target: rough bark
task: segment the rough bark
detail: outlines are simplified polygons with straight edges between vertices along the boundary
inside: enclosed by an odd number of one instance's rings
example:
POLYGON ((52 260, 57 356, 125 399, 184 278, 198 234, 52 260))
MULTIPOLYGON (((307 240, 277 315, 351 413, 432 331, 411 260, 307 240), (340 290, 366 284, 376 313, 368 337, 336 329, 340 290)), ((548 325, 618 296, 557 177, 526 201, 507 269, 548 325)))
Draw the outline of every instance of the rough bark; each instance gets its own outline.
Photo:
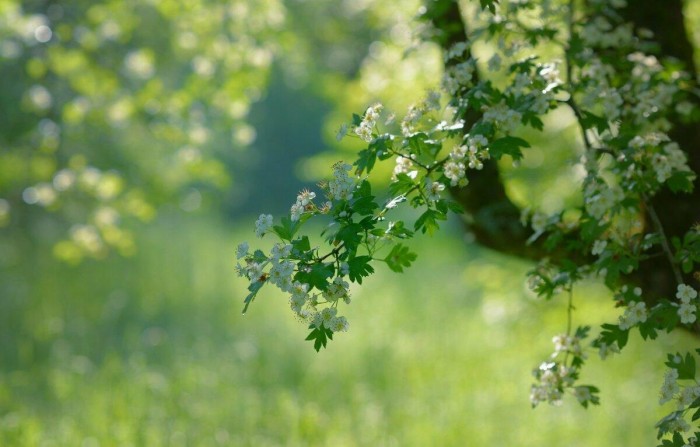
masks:
MULTIPOLYGON (((520 210, 507 196, 496 162, 486 162, 482 171, 470 171, 468 188, 452 189, 451 194, 464 208, 467 214, 466 225, 479 244, 503 253, 534 259, 553 256, 537 244, 529 245, 525 242, 530 233, 519 223, 520 210)), ((639 0, 632 2, 623 12, 624 17, 637 28, 645 28, 654 32, 659 46, 660 58, 671 57, 680 60, 695 80, 696 74, 693 58, 693 48, 687 36, 681 0, 672 0, 661 2, 657 0, 639 0)), ((682 235, 695 223, 700 222, 700 189, 696 188, 692 194, 674 194, 667 190, 663 190, 651 200, 651 206, 655 209, 668 236, 672 237, 682 235)), ((429 37, 445 49, 466 38, 467 32, 457 0, 428 0, 424 19, 431 25, 432 33, 429 37)), ((641 285, 652 296, 657 298, 674 296, 676 283, 669 261, 656 258, 643 263, 631 279, 641 285)), ((690 168, 700 173, 700 152, 697 145, 700 140, 700 125, 673 122, 672 137, 688 155, 690 168)), ((468 128, 478 117, 474 111, 474 115, 464 117, 468 128)))
MULTIPOLYGON (((694 81, 697 75, 694 60, 694 49, 689 39, 683 13, 683 5, 681 0, 668 0, 661 2, 654 0, 638 0, 630 3, 622 12, 625 19, 634 24, 636 29, 645 28, 654 32, 654 40, 659 44, 659 57, 664 58, 674 58, 682 62, 686 71, 690 73, 694 81)), ((671 237, 680 237, 694 224, 700 222, 700 189, 696 187, 692 194, 674 194, 665 188, 650 201, 656 211, 667 235, 671 237)), ((667 262, 656 260, 642 265, 639 278, 643 288, 662 296, 673 297, 676 286, 676 282, 667 262)), ((690 168, 696 173, 700 173, 700 152, 697 147, 700 140, 700 126, 696 123, 690 124, 675 120, 670 135, 687 154, 690 168)), ((694 97, 695 106, 700 106, 700 102, 694 97)))
MULTIPOLYGON (((521 211, 508 197, 501 179, 497 164, 492 160, 486 160, 482 170, 470 171, 468 188, 451 188, 451 194, 465 209, 465 223, 467 231, 471 232, 479 244, 498 251, 517 256, 536 259, 541 250, 527 244, 528 233, 520 222, 521 211)), ((446 50, 456 43, 464 41, 467 35, 466 27, 457 1, 447 0, 433 0, 427 2, 426 12, 423 17, 430 25, 430 38, 446 50)), ((460 117, 465 120, 467 129, 480 118, 479 111, 470 110, 467 115, 460 117)))

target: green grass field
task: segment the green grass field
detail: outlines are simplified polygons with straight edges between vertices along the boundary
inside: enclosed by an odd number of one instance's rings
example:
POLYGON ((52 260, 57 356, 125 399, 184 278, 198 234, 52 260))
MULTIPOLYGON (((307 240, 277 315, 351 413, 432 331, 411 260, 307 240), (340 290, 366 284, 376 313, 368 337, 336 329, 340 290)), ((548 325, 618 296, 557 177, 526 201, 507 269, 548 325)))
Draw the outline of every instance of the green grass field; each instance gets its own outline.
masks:
MULTIPOLYGON (((233 274, 235 244, 245 239, 253 243, 252 218, 239 228, 211 222, 163 218, 140 235, 139 253, 131 259, 114 258, 77 267, 58 265, 42 253, 27 253, 21 262, 1 273, 3 297, 0 301, 0 446, 492 446, 562 446, 655 445, 654 423, 663 412, 656 404, 665 353, 691 345, 689 340, 665 336, 660 343, 644 344, 636 334, 623 355, 601 362, 594 351, 582 378, 601 387, 602 406, 585 410, 569 398, 563 407, 529 408, 530 371, 551 352, 551 337, 566 328, 564 300, 545 303, 534 299, 524 288, 526 264, 498 256, 463 242, 457 230, 434 238, 420 237, 412 244, 420 259, 402 276, 382 268, 361 287, 353 289, 353 302, 346 311, 351 327, 317 355, 305 339, 307 328, 295 321, 284 296, 272 290, 263 291, 245 316, 241 315, 245 283, 233 274)), ((577 324, 597 324, 618 314, 599 287, 592 286, 576 291, 577 324)))

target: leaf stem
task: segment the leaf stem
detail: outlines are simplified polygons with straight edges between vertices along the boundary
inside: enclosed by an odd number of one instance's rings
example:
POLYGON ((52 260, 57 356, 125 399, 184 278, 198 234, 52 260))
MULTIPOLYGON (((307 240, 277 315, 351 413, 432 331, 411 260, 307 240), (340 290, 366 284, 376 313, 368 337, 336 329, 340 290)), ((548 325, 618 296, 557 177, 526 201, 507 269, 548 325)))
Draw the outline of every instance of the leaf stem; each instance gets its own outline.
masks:
POLYGON ((653 206, 646 196, 642 192, 641 197, 650 218, 656 230, 661 237, 661 242, 662 248, 671 266, 675 278, 678 285, 683 284, 684 282, 676 260, 671 249, 667 235, 666 235, 662 224, 653 206))

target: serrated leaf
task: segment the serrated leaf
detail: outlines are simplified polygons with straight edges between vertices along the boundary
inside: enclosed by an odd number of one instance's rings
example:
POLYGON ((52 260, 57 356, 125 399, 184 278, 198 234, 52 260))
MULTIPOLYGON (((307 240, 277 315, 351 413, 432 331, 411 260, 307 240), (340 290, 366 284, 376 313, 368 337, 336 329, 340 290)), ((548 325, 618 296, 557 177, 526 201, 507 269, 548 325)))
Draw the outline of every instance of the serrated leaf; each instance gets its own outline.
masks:
POLYGON ((422 132, 418 132, 406 138, 406 141, 413 154, 419 155, 427 155, 434 158, 440 150, 442 146, 438 141, 430 139, 426 133, 422 132))
POLYGON ((489 153, 494 159, 499 160, 504 155, 509 155, 515 160, 519 160, 523 158, 521 147, 530 147, 530 144, 526 141, 520 138, 511 136, 506 136, 490 143, 488 147, 489 153))
POLYGON ((700 408, 698 408, 693 414, 692 418, 691 419, 692 421, 696 421, 696 420, 700 419, 700 408))
POLYGON ((496 5, 498 4, 499 0, 480 0, 480 5, 482 9, 483 10, 489 9, 488 10, 493 14, 497 13, 496 12, 496 5))
POLYGON ((391 195, 396 196, 402 195, 410 190, 415 184, 414 180, 404 173, 401 173, 396 175, 396 181, 392 182, 389 187, 391 195))
POLYGON ((318 353, 322 347, 326 347, 328 340, 332 340, 333 332, 322 324, 320 328, 316 328, 314 325, 310 325, 308 329, 313 329, 306 338, 305 340, 310 341, 314 341, 314 348, 318 353))
POLYGON ((581 124, 584 128, 589 129, 595 128, 600 134, 608 130, 609 126, 607 119, 598 116, 591 113, 587 111, 582 111, 583 117, 581 120, 581 124))
POLYGON ((353 202, 352 207, 352 211, 361 215, 369 215, 373 214, 374 210, 378 209, 379 205, 374 201, 375 197, 370 195, 371 196, 360 197, 353 202))
POLYGON ((343 242, 346 249, 350 252, 356 251, 358 247, 362 240, 362 234, 361 234, 364 230, 360 224, 352 222, 341 227, 339 231, 335 234, 335 240, 343 242))
POLYGON ((687 379, 688 380, 694 380, 696 372, 696 364, 694 356, 687 352, 681 364, 677 368, 679 376, 678 378, 681 380, 687 379))
POLYGON ((372 273, 374 273, 374 268, 369 264, 373 258, 369 256, 360 256, 353 258, 348 261, 349 271, 349 276, 350 280, 357 283, 362 284, 362 278, 368 276, 372 273))
POLYGON ((427 233, 431 235, 439 228, 438 220, 446 220, 446 215, 438 210, 428 209, 417 219, 414 225, 414 230, 419 231, 420 229, 423 233, 427 233))
POLYGON ((257 263, 261 263, 267 261, 267 256, 260 249, 256 249, 258 250, 255 250, 252 257, 253 261, 257 263))
POLYGON ((333 276, 335 272, 333 265, 326 265, 322 263, 317 263, 302 269, 295 275, 294 279, 302 283, 306 283, 322 291, 326 290, 328 286, 328 282, 327 279, 333 276))
POLYGON ((654 326, 653 322, 647 320, 647 322, 639 324, 638 328, 641 336, 645 340, 649 339, 653 340, 657 338, 658 334, 657 330, 654 326))
POLYGON ((362 149, 358 154, 358 159, 353 163, 356 167, 355 173, 358 175, 362 175, 365 170, 368 174, 372 169, 376 161, 376 152, 370 149, 362 149))
POLYGON ((693 188, 693 181, 695 178, 695 173, 688 171, 677 171, 667 179, 666 183, 671 191, 675 193, 682 192, 692 192, 693 188))
POLYGON ((385 234, 389 234, 395 237, 402 238, 408 238, 412 237, 414 233, 406 228, 403 221, 397 221, 395 222, 390 222, 388 227, 385 232, 385 234))
POLYGON ((603 330, 600 335, 600 338, 608 345, 612 345, 613 343, 617 343, 619 349, 623 349, 626 345, 628 341, 629 335, 629 330, 624 330, 620 329, 618 325, 610 324, 605 324, 601 325, 603 330))
POLYGON ((447 205, 450 211, 451 211, 456 214, 460 215, 465 213, 465 211, 463 207, 458 203, 454 201, 448 200, 446 200, 447 205))
POLYGON ((306 252, 310 250, 310 242, 308 236, 304 236, 302 237, 297 239, 293 241, 292 240, 292 245, 293 249, 300 253, 306 252))
POLYGON ((301 221, 293 222, 289 216, 285 216, 281 218, 281 225, 273 226, 273 231, 282 239, 287 241, 291 241, 301 225, 301 221))
POLYGON ((244 300, 244 307, 242 311, 244 315, 247 311, 248 307, 264 284, 262 281, 258 281, 249 285, 248 289, 250 292, 244 300))
POLYGON ((682 411, 676 411, 671 413, 670 413, 656 423, 655 425, 658 430, 657 435, 657 439, 660 439, 664 434, 668 433, 671 425, 676 423, 677 419, 682 417, 682 411))
POLYGON ((394 246, 389 254, 385 259, 385 261, 391 270, 401 273, 404 267, 410 267, 411 263, 418 257, 415 253, 410 252, 409 248, 401 244, 398 244, 394 246))

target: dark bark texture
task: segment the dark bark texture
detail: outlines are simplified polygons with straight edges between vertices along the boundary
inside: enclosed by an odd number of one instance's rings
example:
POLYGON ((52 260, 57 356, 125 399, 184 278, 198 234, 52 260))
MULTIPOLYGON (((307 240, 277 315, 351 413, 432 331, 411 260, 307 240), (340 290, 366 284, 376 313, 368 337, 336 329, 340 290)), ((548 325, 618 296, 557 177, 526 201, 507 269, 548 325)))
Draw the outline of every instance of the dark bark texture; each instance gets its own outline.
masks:
MULTIPOLYGON (((507 196, 496 162, 486 162, 482 171, 470 171, 469 184, 466 188, 451 190, 452 195, 464 208, 467 214, 465 224, 478 243, 487 247, 507 254, 534 259, 557 257, 557 253, 547 253, 541 245, 525 243, 530 233, 519 222, 520 210, 507 196)), ((652 31, 659 46, 658 57, 662 59, 672 57, 682 62, 688 72, 696 79, 696 70, 693 58, 694 49, 688 37, 681 0, 629 0, 629 6, 622 11, 623 17, 638 29, 644 28, 652 31)), ((665 189, 651 199, 651 205, 658 215, 668 237, 681 236, 694 224, 700 222, 700 191, 697 187, 692 194, 674 194, 665 189)), ((424 18, 431 26, 431 38, 444 49, 449 49, 453 43, 464 41, 467 31, 457 0, 427 0, 424 18)), ((654 299, 671 298, 675 295, 676 281, 670 264, 666 258, 657 257, 642 263, 639 270, 630 278, 644 289, 651 306, 654 299)), ((673 129, 670 135, 688 155, 689 167, 700 174, 700 125, 679 122, 673 122, 673 129)), ((467 126, 477 120, 479 116, 464 116, 467 126)), ((689 276, 684 278, 685 282, 692 283, 689 276)), ((700 102, 695 98, 696 105, 700 106, 700 102)))

